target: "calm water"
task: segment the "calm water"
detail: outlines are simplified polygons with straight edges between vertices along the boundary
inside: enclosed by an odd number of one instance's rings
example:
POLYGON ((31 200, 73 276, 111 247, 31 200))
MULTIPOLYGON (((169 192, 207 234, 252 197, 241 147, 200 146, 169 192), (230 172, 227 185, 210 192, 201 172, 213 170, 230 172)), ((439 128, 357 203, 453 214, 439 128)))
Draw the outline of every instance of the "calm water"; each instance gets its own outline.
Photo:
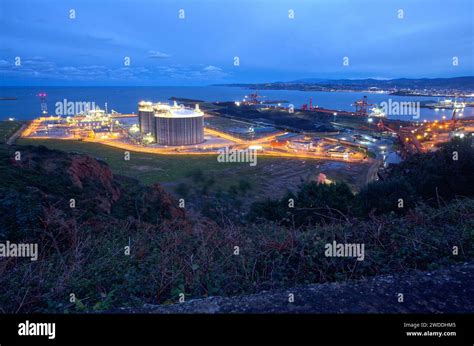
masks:
MULTIPOLYGON (((0 100, 0 120, 5 120, 11 117, 18 119, 32 119, 40 115, 41 111, 39 98, 35 95, 41 92, 48 93, 47 101, 49 113, 54 114, 56 102, 61 102, 65 99, 69 102, 93 102, 103 109, 106 101, 110 112, 111 109, 123 113, 137 112, 137 103, 141 100, 159 101, 166 102, 171 96, 186 98, 199 99, 207 101, 238 101, 253 91, 247 89, 231 87, 213 87, 207 86, 205 87, 0 87, 0 97, 16 97, 18 100, 0 100)), ((371 103, 380 103, 390 98, 394 101, 410 101, 437 100, 436 98, 424 97, 412 97, 392 96, 381 94, 371 94, 355 92, 313 92, 278 90, 263 90, 258 93, 265 96, 264 100, 287 100, 298 108, 305 103, 309 103, 309 98, 313 96, 313 104, 321 107, 339 110, 353 111, 352 103, 366 95, 371 103)), ((430 120, 439 119, 444 115, 450 118, 452 110, 438 111, 421 108, 421 118, 430 120)), ((474 116, 474 108, 470 107, 464 109, 464 116, 474 116)), ((405 116, 392 117, 410 120, 405 116)))

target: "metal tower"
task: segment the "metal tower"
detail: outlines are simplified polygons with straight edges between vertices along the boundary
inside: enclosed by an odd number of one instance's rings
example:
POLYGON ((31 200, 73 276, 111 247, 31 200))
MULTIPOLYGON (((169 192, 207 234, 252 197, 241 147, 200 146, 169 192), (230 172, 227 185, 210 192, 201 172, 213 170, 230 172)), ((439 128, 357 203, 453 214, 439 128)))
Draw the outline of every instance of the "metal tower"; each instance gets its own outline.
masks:
POLYGON ((40 99, 41 107, 41 111, 43 115, 47 115, 48 114, 47 105, 46 99, 47 95, 46 93, 40 93, 37 95, 40 99))

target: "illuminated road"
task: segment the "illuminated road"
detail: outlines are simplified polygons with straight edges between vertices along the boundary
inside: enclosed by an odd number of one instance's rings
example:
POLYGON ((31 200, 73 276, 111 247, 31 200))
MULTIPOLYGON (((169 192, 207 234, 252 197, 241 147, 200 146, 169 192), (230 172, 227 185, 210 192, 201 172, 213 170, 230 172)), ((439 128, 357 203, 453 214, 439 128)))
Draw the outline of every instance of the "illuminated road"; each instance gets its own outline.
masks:
MULTIPOLYGON (((360 153, 355 154, 351 157, 346 158, 330 156, 324 152, 310 152, 302 150, 277 149, 270 146, 268 142, 285 133, 283 132, 273 134, 269 136, 250 141, 246 141, 242 139, 211 129, 205 128, 205 134, 224 139, 229 141, 229 143, 212 143, 212 140, 206 143, 190 146, 175 147, 151 146, 143 146, 127 142, 124 138, 81 138, 82 142, 97 143, 133 152, 139 152, 163 155, 218 155, 218 149, 226 147, 237 150, 245 150, 252 146, 258 146, 263 149, 257 153, 260 156, 284 157, 291 158, 314 159, 330 161, 340 161, 350 163, 356 163, 367 162, 360 153)), ((38 139, 78 140, 71 136, 65 137, 43 136, 31 136, 41 124, 41 118, 31 122, 29 127, 25 130, 21 136, 25 138, 38 139)))
POLYGON ((258 144, 272 141, 276 139, 276 137, 281 136, 287 133, 288 132, 278 132, 280 133, 273 134, 269 136, 260 138, 253 141, 254 144, 258 144))
POLYGON ((30 122, 29 126, 22 132, 21 137, 27 137, 31 136, 31 134, 36 132, 38 128, 41 124, 43 120, 41 119, 43 118, 38 118, 40 119, 36 119, 30 122))
POLYGON ((231 141, 238 144, 242 144, 246 142, 246 141, 241 139, 219 131, 207 128, 205 128, 204 132, 208 134, 212 135, 216 137, 220 137, 231 141))
MULTIPOLYGON (((181 149, 175 147, 163 148, 139 146, 118 140, 102 139, 83 139, 84 142, 98 143, 130 151, 141 152, 165 155, 218 155, 217 149, 222 148, 222 145, 212 148, 216 150, 202 151, 192 151, 181 149)), ((269 149, 262 152, 258 151, 258 156, 267 156, 280 157, 314 159, 334 161, 341 161, 351 163, 358 163, 367 161, 362 158, 349 158, 347 159, 334 157, 330 157, 324 154, 300 151, 296 153, 294 152, 286 152, 269 149)), ((254 143, 246 142, 245 145, 237 145, 231 149, 242 150, 249 149, 247 148, 254 143)))

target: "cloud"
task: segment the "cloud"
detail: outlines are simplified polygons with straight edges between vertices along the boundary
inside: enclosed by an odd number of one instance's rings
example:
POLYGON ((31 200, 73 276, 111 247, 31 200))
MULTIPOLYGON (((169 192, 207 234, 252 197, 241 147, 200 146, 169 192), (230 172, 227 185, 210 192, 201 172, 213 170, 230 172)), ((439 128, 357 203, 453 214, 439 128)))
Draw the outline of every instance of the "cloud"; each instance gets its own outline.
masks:
POLYGON ((25 58, 19 57, 19 61, 13 60, 10 61, 4 60, 0 63, 0 75, 17 76, 33 76, 37 77, 45 76, 49 74, 55 73, 55 69, 56 65, 52 62, 48 61, 42 57, 34 56, 35 57, 25 58))
POLYGON ((211 65, 209 65, 204 68, 203 67, 203 71, 212 72, 222 72, 222 69, 218 67, 211 65))
POLYGON ((20 65, 15 65, 14 61, 0 60, 0 76, 6 76, 14 78, 51 78, 59 80, 71 79, 80 80, 93 80, 98 77, 107 77, 107 68, 99 65, 73 66, 59 66, 54 62, 48 60, 42 57, 34 56, 36 57, 26 58, 21 60, 20 65))
POLYGON ((35 56, 22 59, 20 66, 16 66, 14 61, 0 59, 0 79, 2 76, 14 80, 18 78, 35 80, 44 79, 51 79, 59 81, 77 81, 100 82, 105 80, 124 81, 162 81, 171 80, 186 82, 197 82, 221 80, 230 75, 221 68, 213 65, 181 65, 177 64, 160 66, 145 66, 114 67, 99 65, 58 65, 55 61, 50 61, 42 57, 35 56))
POLYGON ((223 69, 212 65, 209 65, 198 71, 195 71, 193 75, 195 78, 208 79, 221 79, 228 76, 229 74, 224 71, 223 69))
POLYGON ((164 52, 150 50, 148 53, 148 57, 154 59, 167 59, 171 57, 172 56, 166 53, 162 53, 164 52))

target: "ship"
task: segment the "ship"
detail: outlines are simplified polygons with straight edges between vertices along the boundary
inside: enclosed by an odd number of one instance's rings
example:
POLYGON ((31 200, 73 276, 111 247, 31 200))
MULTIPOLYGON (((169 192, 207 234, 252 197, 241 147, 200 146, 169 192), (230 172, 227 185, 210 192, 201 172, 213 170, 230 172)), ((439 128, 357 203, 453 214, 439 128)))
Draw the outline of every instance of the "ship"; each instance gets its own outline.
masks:
POLYGON ((370 114, 369 112, 368 117, 385 118, 387 118, 387 114, 384 112, 382 108, 376 106, 370 109, 370 114))
POLYGON ((448 99, 444 99, 446 100, 442 100, 435 103, 428 103, 424 105, 424 107, 433 109, 437 110, 438 109, 461 109, 465 108, 466 104, 463 102, 457 102, 456 100, 448 99))

